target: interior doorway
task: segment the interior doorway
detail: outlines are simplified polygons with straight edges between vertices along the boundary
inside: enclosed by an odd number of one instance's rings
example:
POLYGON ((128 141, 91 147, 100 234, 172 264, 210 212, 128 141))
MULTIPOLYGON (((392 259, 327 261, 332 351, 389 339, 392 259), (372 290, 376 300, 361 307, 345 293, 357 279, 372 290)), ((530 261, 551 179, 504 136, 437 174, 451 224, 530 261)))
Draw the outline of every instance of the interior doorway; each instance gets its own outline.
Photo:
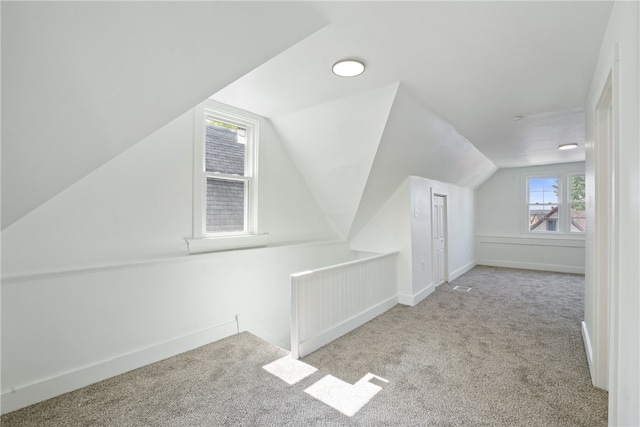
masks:
POLYGON ((432 200, 432 244, 433 282, 436 287, 445 282, 447 278, 447 196, 439 194, 434 194, 432 200))

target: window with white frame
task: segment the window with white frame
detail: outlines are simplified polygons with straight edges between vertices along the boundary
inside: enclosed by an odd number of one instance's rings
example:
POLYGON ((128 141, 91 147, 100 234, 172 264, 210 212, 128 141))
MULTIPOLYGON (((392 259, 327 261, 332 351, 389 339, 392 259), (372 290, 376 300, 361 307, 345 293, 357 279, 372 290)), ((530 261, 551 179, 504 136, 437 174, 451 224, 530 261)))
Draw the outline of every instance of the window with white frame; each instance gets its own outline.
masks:
POLYGON ((585 232, 586 228, 585 189, 585 175, 569 175, 569 182, 570 208, 570 232, 585 232))
POLYGON ((584 175, 574 174, 562 174, 555 176, 527 177, 527 231, 532 232, 566 233, 573 232, 582 233, 586 229, 585 206, 585 184, 584 175))
POLYGON ((257 163, 258 122, 252 119, 235 115, 213 107, 207 101, 201 109, 196 109, 196 122, 194 152, 194 238, 217 237, 249 236, 257 233, 257 163))

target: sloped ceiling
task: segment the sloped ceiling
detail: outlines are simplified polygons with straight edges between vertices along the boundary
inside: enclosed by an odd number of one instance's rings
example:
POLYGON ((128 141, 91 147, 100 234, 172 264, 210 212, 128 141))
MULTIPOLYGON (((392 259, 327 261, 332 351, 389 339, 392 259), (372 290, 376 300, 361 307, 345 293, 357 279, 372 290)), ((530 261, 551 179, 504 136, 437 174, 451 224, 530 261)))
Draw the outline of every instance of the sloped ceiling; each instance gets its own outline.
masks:
POLYGON ((357 213, 349 232, 349 238, 354 237, 369 221, 408 176, 416 176, 425 177, 470 188, 474 188, 495 172, 496 166, 458 132, 452 125, 429 111, 416 100, 406 86, 400 84, 381 140, 357 213))
POLYGON ((311 108, 277 117, 272 121, 300 172, 319 205, 338 233, 344 237, 348 235, 369 176, 396 92, 397 84, 387 87, 342 99, 311 108))
POLYGON ((300 3, 202 2, 2 2, 2 229, 6 227, 67 187, 217 91, 325 25, 327 21, 309 4, 300 3))
POLYGON ((583 106, 611 8, 611 2, 264 2, 2 2, 2 151, 2 228, 7 226, 49 198, 210 95, 216 100, 271 118, 325 213, 342 234, 353 235, 392 192, 391 187, 401 176, 418 175, 474 187, 497 167, 510 167, 584 160, 583 106), (361 58, 368 68, 359 78, 341 79, 330 73, 331 64, 344 57, 361 58), (355 179, 329 198, 328 176, 355 179), (557 144, 569 140, 582 146, 574 152, 557 152, 557 144), (392 102, 385 88, 398 87, 392 102), (516 115, 525 117, 516 123, 510 119, 516 115))

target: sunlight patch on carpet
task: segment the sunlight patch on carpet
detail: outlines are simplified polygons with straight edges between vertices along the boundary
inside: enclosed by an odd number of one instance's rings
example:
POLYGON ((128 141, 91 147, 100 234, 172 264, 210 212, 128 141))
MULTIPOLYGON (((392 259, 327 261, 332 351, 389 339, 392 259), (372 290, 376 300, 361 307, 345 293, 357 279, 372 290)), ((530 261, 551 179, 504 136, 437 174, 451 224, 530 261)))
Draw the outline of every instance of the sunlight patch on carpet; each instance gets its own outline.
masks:
POLYGON ((389 381, 370 373, 368 373, 361 379, 352 385, 330 375, 326 376, 306 389, 305 392, 310 395, 348 416, 353 416, 377 394, 383 388, 375 384, 370 383, 369 380, 376 378, 385 382, 389 381))
POLYGON ((289 384, 292 385, 309 376, 316 372, 317 368, 295 359, 288 355, 282 358, 263 366, 264 369, 289 384))

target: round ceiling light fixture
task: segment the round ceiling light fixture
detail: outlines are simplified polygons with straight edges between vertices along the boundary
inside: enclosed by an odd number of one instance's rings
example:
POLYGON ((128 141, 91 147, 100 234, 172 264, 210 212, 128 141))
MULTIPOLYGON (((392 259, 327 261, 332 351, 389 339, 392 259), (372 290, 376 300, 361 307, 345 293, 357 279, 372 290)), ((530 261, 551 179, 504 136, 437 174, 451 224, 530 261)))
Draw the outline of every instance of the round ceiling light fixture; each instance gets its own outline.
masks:
POLYGON ((358 60, 352 59, 345 59, 337 62, 333 65, 332 70, 335 75, 342 77, 354 77, 359 75, 363 73, 365 69, 364 63, 358 60))
POLYGON ((570 143, 566 144, 563 144, 558 146, 558 149, 561 150, 569 150, 574 149, 578 147, 578 144, 576 143, 570 143))

